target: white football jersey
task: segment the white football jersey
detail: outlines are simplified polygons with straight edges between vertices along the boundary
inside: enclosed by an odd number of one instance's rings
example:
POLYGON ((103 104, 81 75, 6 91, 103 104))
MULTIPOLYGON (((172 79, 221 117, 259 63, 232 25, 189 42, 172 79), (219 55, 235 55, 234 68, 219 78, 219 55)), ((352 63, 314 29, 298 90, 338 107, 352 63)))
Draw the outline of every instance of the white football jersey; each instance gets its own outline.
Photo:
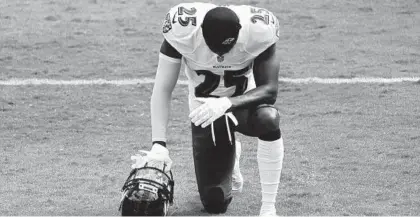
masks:
MULTIPOLYGON (((166 16, 163 27, 163 34, 166 41, 174 47, 183 57, 183 62, 185 66, 185 72, 189 81, 190 105, 195 97, 206 97, 211 96, 228 97, 242 94, 251 89, 255 88, 255 84, 252 69, 252 65, 255 58, 261 53, 279 40, 279 23, 277 18, 272 13, 265 9, 246 5, 230 5, 226 6, 235 12, 238 16, 242 27, 235 45, 226 55, 219 56, 211 51, 206 44, 202 34, 201 24, 207 12, 217 6, 210 3, 182 3, 170 9, 166 16)), ((226 39, 226 44, 233 39, 226 39)))

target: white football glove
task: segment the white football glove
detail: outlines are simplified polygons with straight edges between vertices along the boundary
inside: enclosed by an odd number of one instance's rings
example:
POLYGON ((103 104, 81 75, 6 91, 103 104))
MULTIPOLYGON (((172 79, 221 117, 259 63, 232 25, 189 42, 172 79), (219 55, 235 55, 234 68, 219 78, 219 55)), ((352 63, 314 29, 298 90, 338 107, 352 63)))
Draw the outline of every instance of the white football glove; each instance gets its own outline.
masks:
POLYGON ((230 100, 226 97, 223 97, 219 98, 196 98, 195 100, 200 101, 198 102, 203 102, 203 104, 199 106, 192 111, 189 116, 190 117, 192 122, 197 126, 201 125, 202 129, 206 127, 225 114, 228 109, 231 108, 232 104, 230 100))
POLYGON ((154 144, 151 150, 149 151, 140 150, 141 153, 145 153, 143 155, 139 154, 137 154, 133 156, 131 156, 131 160, 132 160, 136 161, 130 166, 134 169, 135 168, 139 168, 144 167, 146 163, 150 166, 152 167, 156 167, 160 169, 164 169, 165 173, 171 170, 172 162, 171 158, 169 156, 169 152, 167 148, 159 144, 154 144))

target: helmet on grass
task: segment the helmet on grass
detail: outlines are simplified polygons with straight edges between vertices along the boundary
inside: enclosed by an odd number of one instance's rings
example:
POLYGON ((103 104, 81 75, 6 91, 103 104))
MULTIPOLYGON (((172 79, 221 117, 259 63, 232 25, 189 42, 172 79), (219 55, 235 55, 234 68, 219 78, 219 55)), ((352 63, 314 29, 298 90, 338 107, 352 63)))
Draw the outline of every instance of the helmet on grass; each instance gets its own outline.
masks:
POLYGON ((174 185, 173 176, 171 170, 167 173, 165 172, 165 168, 160 169, 155 167, 150 167, 146 164, 144 167, 138 168, 133 168, 122 189, 123 195, 121 200, 120 209, 122 216, 167 216, 168 206, 173 203, 174 185))

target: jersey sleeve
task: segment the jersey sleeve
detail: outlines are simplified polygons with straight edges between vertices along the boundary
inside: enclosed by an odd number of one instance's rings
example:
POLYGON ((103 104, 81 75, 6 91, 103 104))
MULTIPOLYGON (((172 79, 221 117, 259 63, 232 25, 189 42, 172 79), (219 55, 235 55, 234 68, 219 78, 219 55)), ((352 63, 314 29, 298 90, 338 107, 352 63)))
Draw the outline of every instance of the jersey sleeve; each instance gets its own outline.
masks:
POLYGON ((279 40, 279 32, 280 34, 279 26, 279 22, 276 16, 271 12, 267 10, 262 8, 250 7, 249 10, 249 20, 248 41, 246 45, 246 51, 252 55, 257 56, 263 52, 268 48, 274 44, 279 40))
POLYGON ((163 35, 167 42, 177 50, 180 54, 190 53, 194 51, 196 43, 195 43, 197 31, 198 31, 200 27, 205 14, 212 6, 211 4, 195 3, 181 3, 171 8, 166 15, 164 20, 162 29, 163 35))

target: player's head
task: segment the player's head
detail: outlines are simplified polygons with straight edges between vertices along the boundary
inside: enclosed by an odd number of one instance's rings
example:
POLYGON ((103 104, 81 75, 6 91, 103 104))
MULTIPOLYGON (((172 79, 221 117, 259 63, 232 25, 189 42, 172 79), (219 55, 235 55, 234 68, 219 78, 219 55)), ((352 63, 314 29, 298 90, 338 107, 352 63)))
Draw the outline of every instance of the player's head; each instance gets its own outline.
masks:
POLYGON ((239 19, 235 12, 230 9, 226 7, 216 7, 207 12, 205 16, 202 24, 202 28, 203 36, 207 45, 213 52, 217 54, 222 55, 230 51, 236 43, 241 27, 239 19))

